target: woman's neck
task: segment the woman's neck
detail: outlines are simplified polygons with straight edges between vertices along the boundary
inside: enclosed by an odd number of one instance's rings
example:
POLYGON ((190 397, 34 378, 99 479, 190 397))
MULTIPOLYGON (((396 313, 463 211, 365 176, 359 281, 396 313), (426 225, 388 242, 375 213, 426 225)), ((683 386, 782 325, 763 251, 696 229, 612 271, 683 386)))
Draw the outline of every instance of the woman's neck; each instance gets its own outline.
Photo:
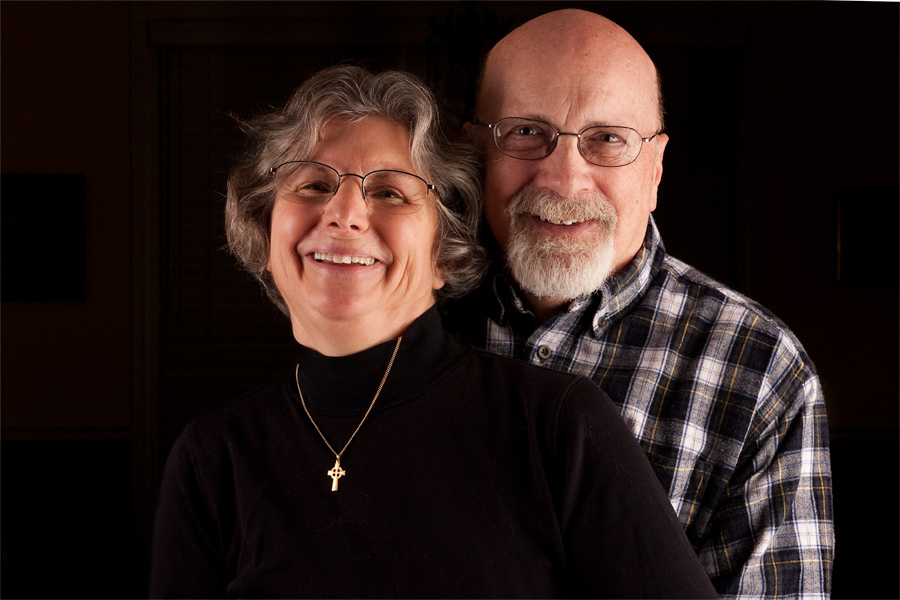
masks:
POLYGON ((434 384, 435 380, 460 360, 469 350, 465 347, 454 343, 449 335, 443 331, 441 319, 437 310, 428 310, 411 324, 398 347, 396 338, 359 352, 343 356, 327 356, 299 343, 294 343, 299 372, 299 384, 306 403, 312 410, 359 415, 367 409, 388 367, 394 350, 399 350, 376 406, 382 407, 407 399, 419 391, 434 384))
MULTIPOLYGON (((348 320, 343 319, 339 320, 319 319, 302 321, 292 318, 293 334, 297 342, 326 356, 346 356, 363 351, 388 341, 395 340, 406 332, 410 326, 422 313, 416 314, 411 320, 407 314, 401 319, 389 313, 371 314, 363 318, 348 320)), ((422 312, 430 308, 428 305, 422 312)))

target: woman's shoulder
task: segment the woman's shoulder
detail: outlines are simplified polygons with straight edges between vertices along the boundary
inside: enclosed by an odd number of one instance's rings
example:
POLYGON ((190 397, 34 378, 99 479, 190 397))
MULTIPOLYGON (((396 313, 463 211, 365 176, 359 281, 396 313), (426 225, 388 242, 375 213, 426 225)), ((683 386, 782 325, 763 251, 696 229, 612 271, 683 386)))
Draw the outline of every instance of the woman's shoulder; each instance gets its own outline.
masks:
POLYGON ((611 401, 595 382, 584 376, 555 370, 526 362, 519 359, 503 356, 481 349, 471 348, 466 367, 469 371, 467 379, 480 381, 484 385, 505 388, 509 391, 515 391, 523 398, 551 398, 577 404, 598 402, 611 405, 611 401))
POLYGON ((192 418, 185 428, 182 437, 190 437, 196 443, 208 442, 213 439, 226 440, 258 436, 284 420, 287 409, 288 396, 286 392, 286 383, 290 378, 285 374, 269 381, 225 404, 208 410, 192 418))
POLYGON ((552 381, 555 385, 566 384, 573 384, 581 382, 591 382, 591 380, 583 376, 566 372, 554 370, 549 368, 529 363, 520 359, 505 356, 474 347, 469 347, 471 361, 480 368, 493 371, 513 374, 531 381, 552 381))

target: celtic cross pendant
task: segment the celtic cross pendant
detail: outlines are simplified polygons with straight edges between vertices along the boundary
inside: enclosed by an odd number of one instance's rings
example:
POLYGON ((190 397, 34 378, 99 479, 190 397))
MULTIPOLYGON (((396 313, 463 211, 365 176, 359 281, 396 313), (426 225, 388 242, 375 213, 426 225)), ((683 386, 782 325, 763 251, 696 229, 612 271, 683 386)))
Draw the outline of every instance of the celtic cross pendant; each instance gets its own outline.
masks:
POLYGON ((327 475, 332 478, 333 482, 331 491, 334 492, 338 490, 338 479, 345 475, 345 471, 341 468, 340 463, 340 459, 336 457, 336 461, 334 466, 331 470, 327 471, 327 475))

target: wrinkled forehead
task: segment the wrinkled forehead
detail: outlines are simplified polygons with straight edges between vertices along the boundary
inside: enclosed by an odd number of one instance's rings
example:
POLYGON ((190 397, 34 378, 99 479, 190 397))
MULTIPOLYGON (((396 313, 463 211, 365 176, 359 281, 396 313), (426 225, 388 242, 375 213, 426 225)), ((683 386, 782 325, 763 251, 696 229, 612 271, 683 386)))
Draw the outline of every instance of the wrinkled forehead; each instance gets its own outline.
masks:
POLYGON ((597 123, 630 126, 647 131, 656 127, 658 120, 658 97, 656 71, 651 60, 636 43, 630 44, 592 40, 582 46, 569 40, 556 46, 536 43, 521 43, 499 44, 490 54, 487 62, 478 103, 479 118, 491 120, 512 115, 545 118, 558 127, 577 128, 597 123))

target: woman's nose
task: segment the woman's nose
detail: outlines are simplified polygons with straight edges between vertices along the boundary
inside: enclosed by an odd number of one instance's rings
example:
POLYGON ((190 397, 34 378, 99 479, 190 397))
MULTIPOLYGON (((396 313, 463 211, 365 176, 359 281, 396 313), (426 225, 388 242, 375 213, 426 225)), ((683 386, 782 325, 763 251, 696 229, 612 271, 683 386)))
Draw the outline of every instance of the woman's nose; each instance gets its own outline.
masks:
POLYGON ((364 231, 368 228, 370 207, 363 194, 363 179, 356 175, 343 175, 340 181, 336 193, 326 205, 323 214, 323 219, 329 226, 348 231, 357 232, 364 231))

